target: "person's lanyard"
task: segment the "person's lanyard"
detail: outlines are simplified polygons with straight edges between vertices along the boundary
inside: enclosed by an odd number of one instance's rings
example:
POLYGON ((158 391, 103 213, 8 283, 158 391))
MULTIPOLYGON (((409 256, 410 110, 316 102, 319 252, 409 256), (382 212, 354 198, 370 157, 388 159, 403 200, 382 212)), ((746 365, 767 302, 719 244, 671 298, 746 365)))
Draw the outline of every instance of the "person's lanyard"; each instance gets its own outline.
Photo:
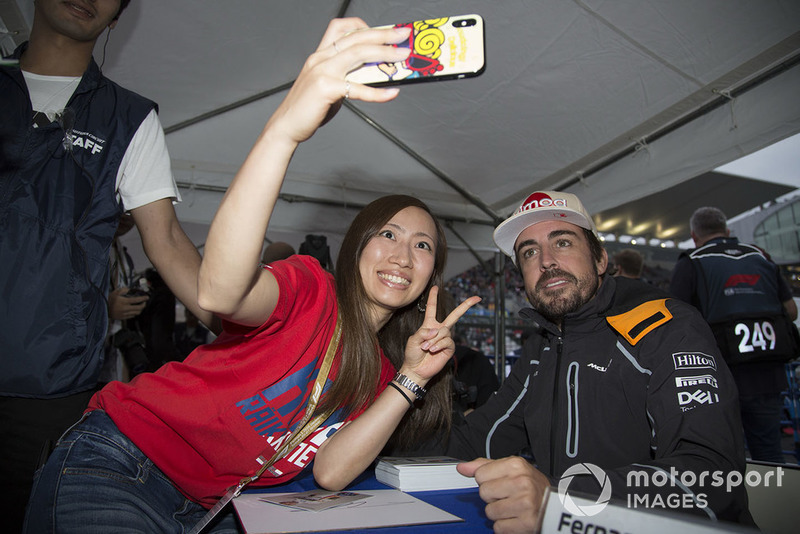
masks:
POLYGON ((341 334, 340 322, 337 316, 336 328, 328 346, 311 394, 303 417, 296 427, 295 431, 289 433, 289 438, 274 454, 269 461, 265 461, 262 455, 255 460, 262 465, 256 473, 241 480, 238 485, 231 487, 223 496, 191 530, 188 534, 197 534, 233 499, 237 497, 248 484, 255 481, 267 470, 276 475, 272 466, 298 445, 324 422, 334 412, 332 407, 312 418, 317 405, 320 398, 336 352, 341 334))

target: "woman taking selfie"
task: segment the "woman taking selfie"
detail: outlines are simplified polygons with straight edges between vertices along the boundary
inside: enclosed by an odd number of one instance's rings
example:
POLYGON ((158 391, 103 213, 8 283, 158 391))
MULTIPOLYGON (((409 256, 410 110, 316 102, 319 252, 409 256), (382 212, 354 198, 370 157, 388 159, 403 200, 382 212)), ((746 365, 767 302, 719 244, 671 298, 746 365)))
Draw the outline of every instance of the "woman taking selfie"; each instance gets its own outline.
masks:
MULTIPOLYGON (((128 384, 113 382, 94 396, 83 419, 64 435, 36 480, 26 519, 27 532, 184 532, 199 522, 226 491, 240 484, 255 487, 287 482, 312 462, 316 483, 327 489, 342 489, 369 466, 403 419, 402 434, 423 435, 448 421, 450 381, 442 381, 419 403, 455 350, 449 330, 478 297, 469 298, 440 323, 436 316, 437 295, 447 251, 442 229, 422 202, 404 195, 385 196, 368 205, 355 218, 343 240, 336 267, 336 281, 310 256, 296 256, 264 266, 259 264, 262 243, 292 154, 299 144, 309 138, 344 97, 381 103, 395 98, 398 89, 378 89, 344 81, 345 74, 365 62, 392 62, 404 59, 409 50, 390 46, 407 38, 408 30, 368 29, 361 19, 332 20, 316 52, 309 57, 291 90, 266 125, 222 201, 209 233, 199 277, 199 305, 223 318, 224 330, 214 343, 197 348, 184 362, 171 362, 154 373, 142 374, 128 384)), ((237 532, 231 506, 225 507, 203 532, 237 532)))

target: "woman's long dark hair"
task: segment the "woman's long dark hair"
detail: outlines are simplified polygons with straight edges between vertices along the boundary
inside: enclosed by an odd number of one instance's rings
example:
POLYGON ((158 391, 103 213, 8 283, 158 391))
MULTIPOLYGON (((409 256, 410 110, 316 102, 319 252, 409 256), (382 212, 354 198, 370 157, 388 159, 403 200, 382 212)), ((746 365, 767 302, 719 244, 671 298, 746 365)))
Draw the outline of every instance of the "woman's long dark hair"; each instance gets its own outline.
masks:
MULTIPOLYGON (((365 406, 375 398, 380 374, 380 361, 377 355, 379 345, 397 370, 402 366, 407 339, 420 328, 425 314, 419 310, 417 301, 395 312, 377 336, 373 333, 367 304, 368 298, 361 278, 359 264, 365 246, 397 212, 409 207, 420 208, 430 215, 436 228, 436 237, 433 273, 421 296, 425 300, 432 285, 442 286, 442 279, 447 253, 446 239, 442 227, 423 202, 408 195, 390 195, 375 200, 359 212, 348 229, 341 246, 336 265, 336 285, 338 306, 342 327, 342 357, 336 379, 321 406, 342 406, 349 410, 365 406)), ((427 384, 428 394, 420 409, 410 411, 396 431, 397 444, 407 445, 423 439, 442 427, 449 427, 451 415, 451 376, 443 371, 427 384)))

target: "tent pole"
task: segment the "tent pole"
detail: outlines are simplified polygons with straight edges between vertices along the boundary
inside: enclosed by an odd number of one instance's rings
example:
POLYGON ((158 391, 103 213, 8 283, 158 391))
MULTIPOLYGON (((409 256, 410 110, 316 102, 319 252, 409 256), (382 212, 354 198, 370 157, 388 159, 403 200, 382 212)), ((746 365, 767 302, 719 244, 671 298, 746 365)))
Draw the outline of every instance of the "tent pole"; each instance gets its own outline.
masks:
POLYGON ((294 79, 290 81, 278 86, 226 105, 194 117, 164 128, 165 135, 167 135, 204 121, 223 114, 238 108, 268 97, 280 92, 289 90, 294 83, 294 79))
POLYGON ((494 270, 495 284, 495 371, 501 384, 505 378, 506 359, 505 354, 505 279, 504 272, 505 256, 500 252, 495 252, 495 270, 494 270))
MULTIPOLYGON (((285 193, 279 193, 279 200, 290 203, 303 202, 345 209, 351 209, 357 211, 366 206, 366 204, 347 202, 334 199, 325 199, 285 193)), ((176 180, 176 185, 181 189, 205 191, 223 194, 229 189, 225 186, 192 183, 176 180)), ((446 222, 458 222, 468 224, 474 224, 495 227, 496 223, 490 221, 460 216, 450 215, 445 215, 434 213, 436 217, 446 222)), ((488 268, 486 272, 491 272, 488 268)))
MULTIPOLYGON (((223 114, 238 108, 263 99, 283 91, 287 91, 293 86, 295 79, 280 85, 220 107, 199 115, 164 128, 165 135, 170 134, 196 124, 223 114)), ((346 12, 350 5, 350 0, 344 0, 340 6, 338 11, 337 18, 344 17, 346 12)))
POLYGON ((337 16, 337 18, 341 18, 344 17, 350 4, 350 0, 344 0, 340 6, 337 16))
POLYGON ((445 226, 464 244, 475 259, 476 259, 487 274, 493 275, 494 272, 490 265, 484 260, 479 255, 472 247, 455 229, 452 220, 445 220, 445 226))
POLYGON ((365 122, 371 126, 435 175, 472 204, 491 217, 493 224, 497 225, 502 219, 490 206, 464 188, 454 180, 432 164, 394 135, 376 122, 362 111, 353 105, 351 101, 344 99, 343 106, 349 109, 365 122))
MULTIPOLYGON (((562 191, 572 186, 619 161, 636 153, 637 147, 642 142, 649 144, 675 131, 697 119, 712 112, 720 107, 728 104, 734 99, 785 72, 800 65, 800 53, 796 49, 789 57, 775 66, 731 90, 726 94, 715 88, 710 90, 716 97, 703 105, 696 108, 681 118, 669 124, 664 125, 655 131, 636 140, 623 149, 601 161, 584 169, 579 178, 574 176, 556 185, 553 189, 562 191)), ((785 40, 791 46, 795 46, 800 40, 800 31, 785 40)), ((627 134, 629 139, 634 138, 627 134)))

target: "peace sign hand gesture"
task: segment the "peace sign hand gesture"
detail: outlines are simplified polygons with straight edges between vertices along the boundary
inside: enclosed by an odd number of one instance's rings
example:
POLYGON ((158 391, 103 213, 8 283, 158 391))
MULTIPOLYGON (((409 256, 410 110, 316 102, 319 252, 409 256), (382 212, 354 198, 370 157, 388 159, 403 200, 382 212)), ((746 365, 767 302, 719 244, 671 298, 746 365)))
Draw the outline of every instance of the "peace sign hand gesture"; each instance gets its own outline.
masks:
POLYGON ((416 333, 409 338, 406 346, 404 363, 400 371, 422 387, 441 370, 454 353, 455 349, 455 343, 451 336, 452 329, 463 314, 474 305, 481 301, 481 297, 473 296, 465 300, 440 323, 436 318, 437 302, 439 288, 433 285, 429 294, 423 323, 416 333))

